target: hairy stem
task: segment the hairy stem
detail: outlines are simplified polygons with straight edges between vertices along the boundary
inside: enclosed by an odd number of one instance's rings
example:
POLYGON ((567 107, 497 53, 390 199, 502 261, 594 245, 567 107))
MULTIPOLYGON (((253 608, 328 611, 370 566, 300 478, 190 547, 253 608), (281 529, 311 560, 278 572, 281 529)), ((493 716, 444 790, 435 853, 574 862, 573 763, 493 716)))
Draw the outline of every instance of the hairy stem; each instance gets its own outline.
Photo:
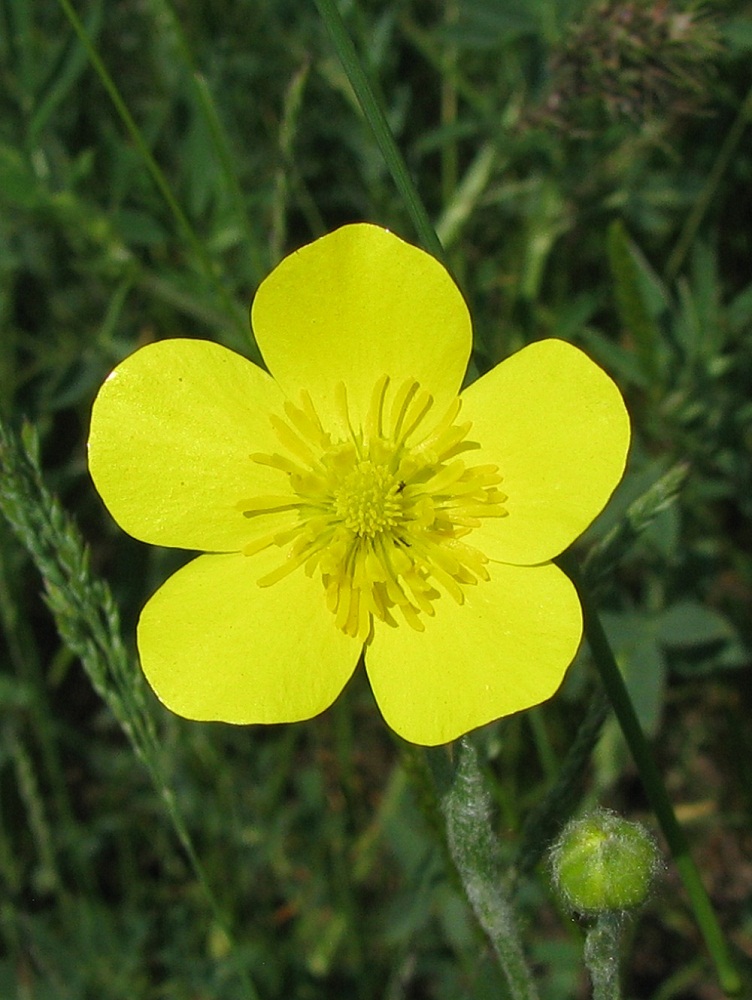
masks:
POLYGON ((468 899, 478 920, 493 946, 506 979, 513 1000, 537 1000, 538 992, 524 954, 516 923, 516 915, 507 887, 507 878, 501 862, 497 840, 491 821, 491 800, 473 743, 466 737, 460 741, 458 749, 458 764, 450 787, 443 800, 448 846, 468 899))

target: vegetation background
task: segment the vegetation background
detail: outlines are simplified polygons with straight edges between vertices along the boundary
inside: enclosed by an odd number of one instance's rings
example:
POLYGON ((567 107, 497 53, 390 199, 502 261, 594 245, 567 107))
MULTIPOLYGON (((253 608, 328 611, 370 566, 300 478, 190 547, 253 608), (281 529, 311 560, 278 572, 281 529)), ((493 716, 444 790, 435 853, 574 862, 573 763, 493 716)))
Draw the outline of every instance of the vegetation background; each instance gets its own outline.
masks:
MULTIPOLYGON (((313 3, 286 0, 76 0, 75 10, 176 201, 171 207, 74 31, 64 0, 0 0, 0 416, 12 427, 33 423, 45 479, 91 547, 92 580, 72 525, 42 494, 36 515, 13 495, 3 471, 0 562, 0 996, 28 1000, 229 1000, 245 998, 504 998, 506 988, 438 849, 430 810, 412 790, 410 758, 382 723, 361 675, 331 710, 308 724, 263 728, 197 724, 171 717, 143 688, 131 645, 137 609, 186 554, 152 550, 129 539, 110 521, 86 474, 85 443, 90 405, 99 383, 122 357, 153 339, 178 335, 213 338, 257 359, 246 310, 258 282, 286 252, 347 221, 369 220, 417 238, 313 3), (100 601, 106 628, 125 637, 120 684, 92 667, 86 600, 100 601), (128 728, 127 699, 136 698, 151 751, 128 728), (54 567, 68 567, 78 584, 60 584, 54 567)), ((679 463, 680 485, 599 586, 606 627, 747 988, 752 991, 752 688, 749 668, 752 643, 752 254, 752 5, 746 0, 356 0, 342 0, 341 10, 474 314, 478 372, 532 339, 556 335, 580 344, 616 378, 629 401, 635 436, 628 477, 609 509, 581 545, 583 553, 619 523, 631 502, 679 463)), ((512 863, 526 818, 552 780, 578 726, 592 667, 583 651, 558 698, 536 711, 489 726, 479 735, 504 851, 512 863)), ((715 1000, 721 993, 678 878, 670 864, 653 899, 629 927, 625 959, 626 996, 655 1000, 715 1000)), ((517 893, 544 1000, 586 997, 581 926, 559 911, 541 862, 517 893)), ((582 805, 602 803, 654 824, 616 723, 605 722, 582 789, 582 805)))

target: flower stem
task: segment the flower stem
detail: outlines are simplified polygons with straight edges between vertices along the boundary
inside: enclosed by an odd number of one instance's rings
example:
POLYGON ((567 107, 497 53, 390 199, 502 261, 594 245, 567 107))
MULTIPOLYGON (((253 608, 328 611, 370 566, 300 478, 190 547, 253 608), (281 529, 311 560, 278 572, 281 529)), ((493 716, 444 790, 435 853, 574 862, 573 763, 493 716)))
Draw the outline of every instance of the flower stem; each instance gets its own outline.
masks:
POLYGON ((593 658, 651 803, 687 892, 696 919, 712 959, 722 988, 728 996, 737 996, 741 990, 741 980, 730 956, 724 936, 692 856, 684 833, 678 822, 661 775, 653 757, 615 658, 598 616, 582 583, 577 567, 571 559, 562 557, 559 561, 578 589, 583 609, 585 634, 593 658))
POLYGON ((424 248, 441 261, 445 262, 444 251, 391 131, 382 103, 363 66, 337 6, 335 0, 314 0, 322 20, 326 26, 339 59, 351 85, 367 122, 371 129, 398 190, 404 201, 424 248))
POLYGON ((473 743, 466 737, 460 741, 458 749, 458 764, 449 788, 443 798, 443 809, 446 821, 448 847, 473 911, 495 950, 513 1000, 537 1000, 538 993, 525 957, 516 926, 516 916, 506 885, 506 878, 499 854, 497 840, 491 824, 491 800, 473 743))
POLYGON ((621 934, 622 918, 621 913, 608 912, 599 915, 587 932, 584 951, 584 961, 590 975, 593 989, 593 1000, 620 1000, 621 994, 619 975, 619 946, 621 934))

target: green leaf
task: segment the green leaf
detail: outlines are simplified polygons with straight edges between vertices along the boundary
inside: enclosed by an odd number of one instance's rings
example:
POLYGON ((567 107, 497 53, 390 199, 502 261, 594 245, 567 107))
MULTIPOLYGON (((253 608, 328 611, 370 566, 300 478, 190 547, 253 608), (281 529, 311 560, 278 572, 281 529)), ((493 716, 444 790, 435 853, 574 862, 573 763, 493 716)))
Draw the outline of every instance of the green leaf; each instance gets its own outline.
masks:
POLYGON ((667 669, 665 659, 657 640, 657 631, 652 618, 644 613, 605 613, 601 615, 603 625, 612 647, 635 710, 644 731, 650 736, 654 735, 659 725, 663 706, 667 669))
POLYGON ((736 639, 735 631, 729 622, 719 613, 693 600, 685 600, 673 604, 658 616, 656 623, 659 642, 670 648, 685 648, 711 644, 736 639))

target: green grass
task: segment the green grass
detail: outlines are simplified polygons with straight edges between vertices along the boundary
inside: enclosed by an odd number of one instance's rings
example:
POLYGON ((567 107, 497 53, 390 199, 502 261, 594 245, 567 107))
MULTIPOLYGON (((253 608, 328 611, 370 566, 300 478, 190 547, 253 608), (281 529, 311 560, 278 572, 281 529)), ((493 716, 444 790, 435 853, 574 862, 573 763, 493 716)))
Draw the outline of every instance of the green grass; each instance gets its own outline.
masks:
MULTIPOLYGON (((434 807, 423 793, 415 760, 387 733, 361 675, 323 717, 301 725, 243 729, 182 721, 164 711, 140 679, 132 641, 138 608, 181 559, 129 540, 108 518, 86 473, 85 444, 92 396, 114 364, 142 343, 173 335, 207 336, 259 360, 245 317, 257 283, 285 253, 349 220, 375 221, 418 243, 422 237, 369 128, 313 1, 83 0, 74 8, 127 113, 130 131, 61 5, 53 0, 0 0, 0 417, 12 430, 32 423, 44 480, 2 439, 0 546, 0 996, 22 1000, 232 1000, 249 997, 481 1000, 506 996, 506 987, 442 853, 434 807)), ((750 903, 752 564, 752 340, 750 88, 752 13, 745 2, 651 4, 493 0, 362 0, 339 5, 349 34, 384 103, 386 118, 475 318, 474 374, 533 339, 555 335, 581 345, 614 376, 627 397, 635 438, 627 477, 612 504, 580 544, 614 650, 747 989, 752 989, 752 909, 750 903), (677 465, 680 471, 647 510, 638 500, 677 465)), ((593 667, 583 652, 558 697, 539 710, 486 727, 477 738, 492 792, 503 860, 513 862, 586 712, 593 667)), ((701 1000, 720 995, 693 913, 671 864, 654 897, 629 927, 624 954, 626 997, 701 1000)), ((560 912, 528 834, 517 890, 524 942, 534 960, 543 1000, 586 997, 581 928, 560 912)), ((600 803, 656 826, 614 720, 583 746, 579 797, 561 810, 600 803)))

